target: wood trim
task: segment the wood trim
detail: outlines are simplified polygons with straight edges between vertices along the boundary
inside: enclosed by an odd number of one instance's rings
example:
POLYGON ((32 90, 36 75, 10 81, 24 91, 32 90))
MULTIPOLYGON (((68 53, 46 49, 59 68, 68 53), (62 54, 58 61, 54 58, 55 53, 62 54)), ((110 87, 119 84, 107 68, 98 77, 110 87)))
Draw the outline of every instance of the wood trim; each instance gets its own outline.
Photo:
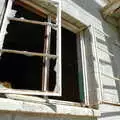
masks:
POLYGON ((24 0, 23 1, 19 0, 15 0, 15 4, 18 5, 19 5, 32 12, 36 14, 45 18, 47 18, 47 14, 45 14, 43 10, 38 7, 36 7, 38 6, 31 3, 30 5, 30 1, 24 0))
POLYGON ((15 94, 28 95, 37 95, 50 96, 60 96, 60 94, 55 92, 48 92, 50 91, 45 92, 36 90, 26 90, 12 89, 2 88, 1 90, 0 88, 0 93, 6 93, 11 94, 15 94))

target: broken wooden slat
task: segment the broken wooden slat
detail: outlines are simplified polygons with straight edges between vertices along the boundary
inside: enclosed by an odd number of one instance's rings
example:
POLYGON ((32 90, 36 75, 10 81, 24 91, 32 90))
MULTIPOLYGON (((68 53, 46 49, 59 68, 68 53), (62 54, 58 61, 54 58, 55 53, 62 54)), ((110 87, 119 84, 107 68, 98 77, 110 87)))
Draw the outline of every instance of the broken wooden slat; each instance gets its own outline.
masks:
POLYGON ((58 58, 56 57, 58 56, 50 54, 38 53, 25 51, 14 50, 8 49, 0 49, 0 52, 3 53, 8 53, 19 54, 29 56, 33 56, 46 57, 54 59, 58 58))
MULTIPOLYGON (((23 2, 21 2, 17 0, 17 1, 14 2, 15 5, 18 5, 28 10, 29 11, 30 11, 44 18, 47 18, 47 15, 46 14, 41 11, 43 10, 39 11, 41 10, 38 11, 38 8, 34 7, 33 8, 34 4, 30 5, 27 5, 23 2), (33 5, 33 6, 32 7, 32 5, 33 5)), ((28 1, 27 0, 27 2, 28 2, 28 1)))
POLYGON ((32 20, 24 19, 18 18, 14 18, 8 17, 8 20, 19 22, 30 23, 31 24, 44 25, 44 26, 49 25, 53 27, 58 27, 56 26, 58 25, 47 22, 43 22, 32 20))

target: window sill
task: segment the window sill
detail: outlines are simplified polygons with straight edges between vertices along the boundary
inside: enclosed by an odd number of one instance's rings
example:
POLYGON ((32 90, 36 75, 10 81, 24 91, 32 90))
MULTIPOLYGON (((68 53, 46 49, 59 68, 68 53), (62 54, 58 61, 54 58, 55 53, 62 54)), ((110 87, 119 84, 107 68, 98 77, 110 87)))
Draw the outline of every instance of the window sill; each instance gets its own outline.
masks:
POLYGON ((39 103, 23 101, 21 100, 16 100, 5 98, 0 98, 0 111, 3 112, 14 112, 25 113, 46 115, 57 116, 76 117, 96 117, 100 116, 100 114, 99 110, 92 109, 90 108, 86 108, 78 106, 72 106, 65 104, 67 105, 63 104, 58 103, 60 102, 53 104, 54 103, 49 103, 43 102, 43 99, 41 99, 41 103, 39 100, 39 103))

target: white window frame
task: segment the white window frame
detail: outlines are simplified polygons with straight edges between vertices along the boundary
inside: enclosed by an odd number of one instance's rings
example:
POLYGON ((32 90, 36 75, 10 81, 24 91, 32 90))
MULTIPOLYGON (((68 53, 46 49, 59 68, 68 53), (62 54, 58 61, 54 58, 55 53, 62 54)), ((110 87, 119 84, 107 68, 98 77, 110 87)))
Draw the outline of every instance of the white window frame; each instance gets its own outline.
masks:
MULTIPOLYGON (((61 77, 62 79, 61 68, 61 0, 39 0, 43 2, 48 2, 52 4, 56 7, 57 7, 56 24, 57 28, 56 29, 57 34, 56 37, 57 44, 56 51, 56 56, 57 56, 55 69, 56 73, 56 81, 55 90, 52 92, 47 91, 31 90, 23 90, 7 88, 0 88, 0 93, 5 93, 18 94, 31 95, 35 95, 52 96, 61 96, 62 94, 62 82, 61 77)), ((1 52, 0 54, 5 52, 17 54, 21 54, 28 55, 32 54, 34 57, 34 55, 36 56, 49 57, 53 57, 49 54, 37 53, 33 53, 24 51, 22 52, 14 50, 6 50, 2 49, 4 41, 4 40, 6 33, 7 26, 9 23, 8 17, 11 16, 11 15, 13 0, 8 0, 8 2, 6 10, 4 17, 2 27, 1 25, 0 38, 0 52, 1 52)))

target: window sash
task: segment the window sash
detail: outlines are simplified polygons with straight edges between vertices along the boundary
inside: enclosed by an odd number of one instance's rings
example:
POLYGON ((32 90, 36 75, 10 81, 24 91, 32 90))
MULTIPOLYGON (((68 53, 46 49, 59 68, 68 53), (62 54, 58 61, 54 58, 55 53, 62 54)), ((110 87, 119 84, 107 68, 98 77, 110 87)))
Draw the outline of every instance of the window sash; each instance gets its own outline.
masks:
MULTIPOLYGON (((52 92, 47 91, 31 90, 22 90, 7 88, 2 88, 0 89, 0 93, 5 93, 18 94, 31 95, 35 95, 52 96, 61 96, 62 92, 61 73, 61 1, 55 0, 41 0, 44 2, 50 2, 51 4, 55 4, 56 8, 57 6, 57 12, 56 21, 57 29, 56 27, 57 34, 56 39, 57 37, 56 44, 57 42, 56 53, 57 58, 56 63, 56 81, 55 90, 52 92)), ((2 27, 1 25, 0 38, 0 52, 1 50, 0 56, 2 52, 6 52, 4 48, 3 50, 2 47, 3 45, 6 32, 7 26, 9 23, 10 22, 8 18, 10 16, 14 16, 14 13, 12 13, 12 8, 13 0, 8 0, 8 2, 6 10, 4 17, 2 27)), ((6 51, 9 52, 17 52, 15 53, 13 54, 19 54, 21 51, 11 50, 6 51)), ((29 54, 30 53, 31 55, 32 51, 31 53, 26 51, 25 54, 29 54)), ((45 57, 44 55, 44 57, 48 58, 47 53, 45 57)), ((39 54, 41 53, 36 53, 39 54)), ((36 54, 35 52, 34 54, 36 54)), ((46 88, 46 85, 45 86, 46 88)))

